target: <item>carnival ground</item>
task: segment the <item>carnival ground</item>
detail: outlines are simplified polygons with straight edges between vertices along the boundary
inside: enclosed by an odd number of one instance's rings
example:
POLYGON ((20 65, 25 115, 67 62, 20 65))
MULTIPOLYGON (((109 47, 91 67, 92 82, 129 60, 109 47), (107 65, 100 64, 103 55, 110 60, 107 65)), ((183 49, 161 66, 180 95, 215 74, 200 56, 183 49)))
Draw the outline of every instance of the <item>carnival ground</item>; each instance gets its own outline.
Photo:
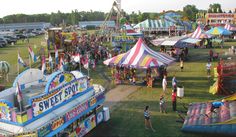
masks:
MULTIPOLYGON (((221 98, 221 96, 212 95, 208 92, 209 86, 213 84, 207 80, 206 73, 206 65, 209 49, 200 48, 196 49, 191 48, 189 51, 189 55, 188 59, 184 64, 184 71, 180 73, 179 61, 169 67, 168 72, 168 77, 169 87, 167 95, 166 93, 167 105, 167 114, 161 113, 159 111, 159 98, 162 93, 160 82, 159 80, 154 88, 141 87, 136 91, 129 95, 123 100, 116 104, 113 108, 111 114, 111 119, 107 122, 102 124, 96 128, 86 136, 92 137, 92 136, 115 137, 145 137, 149 136, 162 137, 204 137, 209 135, 186 133, 181 132, 182 123, 176 122, 179 118, 175 111, 174 113, 171 108, 171 101, 170 97, 171 93, 170 85, 172 76, 175 74, 179 84, 183 85, 185 93, 184 98, 177 100, 177 110, 184 110, 182 103, 187 104, 193 102, 204 102, 221 98), (153 132, 144 128, 143 110, 146 105, 150 105, 151 114, 151 118, 153 126, 157 132, 153 132)), ((19 48, 21 56, 24 60, 28 61, 28 53, 27 49, 28 43, 21 41, 19 41, 16 45, 3 48, 0 48, 0 60, 4 60, 9 62, 11 66, 10 75, 10 82, 6 82, 0 81, 0 83, 10 87, 12 81, 17 74, 17 51, 19 48)), ((98 83, 111 88, 115 87, 110 85, 113 83, 110 80, 110 70, 100 62, 96 71, 90 71, 90 77, 94 78, 94 83, 98 83)), ((42 47, 46 48, 46 44, 43 39, 43 35, 35 38, 30 39, 30 44, 36 53, 42 47)), ((226 58, 224 52, 231 46, 236 44, 232 42, 228 43, 226 41, 224 49, 217 47, 213 48, 213 52, 219 52, 221 57, 226 58)), ((213 62, 213 66, 217 63, 215 62, 213 62)), ((83 70, 86 75, 87 71, 83 70)))

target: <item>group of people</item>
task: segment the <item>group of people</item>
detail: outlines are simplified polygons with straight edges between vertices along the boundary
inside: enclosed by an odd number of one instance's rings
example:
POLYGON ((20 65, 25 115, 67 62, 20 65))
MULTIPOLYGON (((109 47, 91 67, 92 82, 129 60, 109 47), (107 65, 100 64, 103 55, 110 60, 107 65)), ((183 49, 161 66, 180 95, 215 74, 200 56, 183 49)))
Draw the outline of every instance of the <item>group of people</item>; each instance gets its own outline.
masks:
POLYGON ((119 84, 129 82, 135 85, 136 83, 136 69, 132 68, 130 68, 115 66, 117 67, 112 67, 111 69, 111 73, 114 80, 115 80, 115 84, 119 84))
POLYGON ((115 66, 111 67, 111 72, 113 80, 114 78, 115 84, 127 83, 125 84, 129 83, 134 85, 138 82, 143 85, 151 88, 153 87, 156 80, 161 79, 165 76, 167 75, 166 68, 149 68, 144 71, 140 70, 139 72, 138 70, 134 68, 130 68, 121 66, 115 66), (145 76, 142 75, 143 71, 145 74, 145 76))
MULTIPOLYGON (((167 90, 167 83, 166 76, 164 76, 162 83, 163 89, 163 93, 160 97, 159 100, 160 112, 163 113, 167 113, 167 109, 166 111, 167 106, 165 97, 167 90)), ((172 92, 171 96, 172 104, 172 108, 174 112, 178 109, 175 108, 177 107, 176 103, 177 105, 177 80, 175 76, 173 76, 172 81, 172 92)), ((149 106, 146 106, 144 110, 145 127, 147 130, 149 126, 152 130, 153 132, 157 131, 152 127, 151 119, 150 118, 151 116, 149 110, 149 106)))
MULTIPOLYGON (((60 34, 62 32, 57 32, 59 37, 57 41, 56 37, 51 43, 48 38, 48 48, 53 49, 52 47, 55 46, 57 50, 58 49, 64 48, 63 53, 59 53, 59 58, 63 60, 65 68, 66 69, 79 69, 80 65, 83 65, 87 63, 91 66, 91 68, 95 69, 96 65, 97 64, 99 60, 104 60, 110 58, 116 54, 116 53, 110 50, 106 47, 105 47, 103 43, 107 41, 108 38, 105 36, 100 36, 93 34, 94 35, 81 34, 81 36, 77 37, 76 36, 76 40, 72 40, 71 44, 67 44, 69 43, 65 41, 66 38, 60 34), (79 62, 74 60, 73 57, 75 55, 80 55, 80 57, 79 62)), ((48 72, 50 72, 58 69, 60 65, 56 63, 52 63, 55 64, 52 66, 48 65, 47 70, 48 68, 48 72)))
MULTIPOLYGON (((171 93, 172 105, 173 111, 176 111, 176 107, 177 95, 177 80, 175 76, 175 74, 172 79, 172 95, 171 93)), ((165 105, 166 107, 165 103, 163 103, 165 93, 166 95, 167 89, 167 79, 165 75, 162 81, 162 86, 164 95, 161 96, 160 101, 160 111, 162 112, 166 112, 166 108, 165 105)))

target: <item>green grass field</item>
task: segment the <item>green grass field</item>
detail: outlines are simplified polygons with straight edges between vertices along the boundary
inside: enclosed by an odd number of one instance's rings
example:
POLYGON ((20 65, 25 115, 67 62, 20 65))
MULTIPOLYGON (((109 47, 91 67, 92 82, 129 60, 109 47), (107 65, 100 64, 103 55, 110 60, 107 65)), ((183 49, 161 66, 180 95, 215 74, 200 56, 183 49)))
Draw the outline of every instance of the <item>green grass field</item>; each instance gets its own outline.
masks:
POLYGON ((16 44, 14 45, 7 45, 6 47, 2 48, 0 48, 0 60, 3 61, 3 60, 9 62, 11 66, 10 73, 16 73, 17 71, 16 67, 17 65, 17 51, 19 51, 22 58, 28 65, 29 61, 28 46, 30 45, 36 55, 38 53, 41 47, 44 47, 46 50, 46 44, 43 36, 37 36, 39 37, 31 38, 30 39, 29 43, 26 43, 28 42, 22 40, 18 40, 16 44))
MULTIPOLYGON (((123 101, 116 105, 115 109, 111 112, 111 119, 107 122, 100 125, 91 132, 88 136, 121 137, 147 137, 151 136, 156 137, 192 137, 207 136, 205 135, 187 134, 180 131, 182 124, 175 122, 178 118, 176 112, 172 112, 171 101, 171 91, 170 87, 171 83, 171 78, 175 73, 176 77, 180 84, 184 86, 185 94, 184 99, 178 99, 177 108, 179 110, 185 109, 181 106, 182 102, 187 104, 193 102, 203 102, 220 98, 222 97, 213 95, 208 93, 209 87, 213 82, 209 83, 206 76, 206 69, 205 67, 209 50, 210 49, 193 49, 193 48, 189 50, 189 55, 188 59, 184 64, 184 71, 180 72, 179 62, 177 62, 168 68, 168 84, 169 88, 166 96, 167 102, 167 114, 159 113, 159 98, 162 93, 161 83, 159 80, 154 88, 148 88, 144 87, 130 95, 123 101), (153 127, 158 131, 154 133, 150 130, 145 130, 144 125, 143 110, 146 105, 150 105, 151 114, 151 118, 153 127)), ((8 46, 4 48, 0 48, 0 60, 4 60, 9 62, 11 66, 10 74, 13 80, 17 73, 17 50, 20 50, 21 56, 28 64, 28 51, 27 49, 28 43, 19 40, 16 45, 12 46, 8 46)), ((103 75, 110 76, 110 69, 105 66, 100 62, 98 66, 96 71, 92 70, 90 72, 90 76, 94 81, 94 83, 105 85, 110 82, 104 79, 103 75)), ((44 42, 43 35, 35 38, 31 38, 29 45, 31 45, 35 53, 38 54, 40 48, 43 47, 46 49, 46 43, 44 42)), ((221 57, 225 57, 223 51, 230 47, 232 45, 236 45, 236 43, 225 43, 225 49, 213 48, 214 52, 219 52, 221 57)), ((8 83, 4 83, 8 86, 10 86, 12 81, 8 83)), ((86 74, 87 74, 87 70, 81 69, 86 74)), ((213 66, 217 63, 214 61, 213 66)))
MULTIPOLYGON (((47 48, 45 40, 43 35, 41 36, 39 36, 32 38, 31 37, 28 44, 27 42, 19 39, 15 45, 7 45, 6 47, 2 48, 0 48, 0 61, 7 61, 10 65, 9 82, 3 81, 4 80, 0 79, 0 84, 2 84, 6 86, 7 87, 11 87, 12 83, 17 75, 18 71, 17 66, 17 53, 19 50, 20 54, 20 55, 25 62, 25 63, 29 65, 29 60, 28 45, 30 45, 36 55, 38 55, 45 54, 47 58, 47 48)), ((103 79, 102 75, 98 75, 101 74, 98 72, 104 72, 106 76, 110 74, 106 72, 110 72, 106 66, 100 65, 99 67, 98 65, 96 71, 92 70, 89 71, 90 75, 96 83, 104 85, 106 83, 105 79, 103 79)), ((36 65, 31 62, 33 68, 37 67, 37 64, 41 63, 40 62, 39 59, 37 63, 36 65)), ((83 69, 83 66, 82 68, 82 72, 87 75, 87 70, 83 69)), ((20 72, 26 69, 21 66, 20 67, 20 72)), ((102 64, 102 62, 98 62, 101 64, 102 64)))
MULTIPOLYGON (((206 66, 209 49, 193 49, 193 48, 189 50, 189 55, 188 59, 184 64, 184 71, 180 72, 179 62, 172 65, 168 68, 168 85, 169 87, 167 96, 166 94, 167 104, 167 114, 161 113, 159 111, 159 98, 162 93, 161 83, 160 80, 155 88, 148 88, 144 87, 130 95, 123 101, 118 104, 111 114, 111 119, 107 122, 102 124, 93 130, 88 136, 120 137, 147 137, 151 136, 156 137, 204 137, 210 135, 185 133, 181 132, 182 123, 177 123, 176 120, 179 119, 176 113, 172 111, 171 100, 171 80, 173 75, 175 74, 179 84, 183 85, 185 93, 184 98, 177 100, 177 110, 185 110, 182 106, 183 103, 186 104, 193 102, 204 102, 221 98, 221 96, 212 95, 208 91, 210 86, 212 82, 209 83, 206 76, 206 66), (154 134, 151 130, 145 130, 144 125, 143 110, 146 105, 150 105, 151 114, 151 118, 153 126, 157 130, 154 134)), ((220 57, 225 58, 224 51, 232 45, 236 45, 236 43, 225 43, 224 49, 216 48, 213 49, 214 52, 220 52, 220 57)), ((214 67, 217 61, 212 63, 214 67)))
MULTIPOLYGON (((36 36, 38 37, 30 38, 29 43, 25 41, 19 39, 15 45, 7 45, 6 47, 2 48, 0 48, 0 60, 3 61, 7 61, 10 65, 9 82, 7 83, 4 81, 0 80, 0 84, 3 83, 8 87, 12 85, 11 84, 17 75, 18 71, 17 66, 17 53, 19 50, 20 55, 25 62, 25 63, 29 65, 29 61, 28 46, 30 45, 33 50, 35 54, 39 54, 41 49, 43 48, 46 49, 46 43, 44 39, 44 36, 36 36)), ((25 68, 24 69, 21 65, 20 68, 20 72, 24 70, 25 68)), ((34 66, 31 60, 32 67, 35 66, 35 64, 34 66)))

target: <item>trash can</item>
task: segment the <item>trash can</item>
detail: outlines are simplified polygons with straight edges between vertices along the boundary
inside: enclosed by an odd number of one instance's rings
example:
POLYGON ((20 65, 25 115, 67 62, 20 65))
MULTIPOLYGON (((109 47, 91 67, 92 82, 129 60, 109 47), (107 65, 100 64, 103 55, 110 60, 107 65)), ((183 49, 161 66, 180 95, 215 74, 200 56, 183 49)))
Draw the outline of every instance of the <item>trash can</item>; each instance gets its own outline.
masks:
POLYGON ((109 107, 103 107, 103 111, 104 119, 105 122, 109 120, 110 118, 109 107))
POLYGON ((182 98, 183 96, 184 98, 184 87, 182 86, 178 86, 177 89, 177 96, 182 98))

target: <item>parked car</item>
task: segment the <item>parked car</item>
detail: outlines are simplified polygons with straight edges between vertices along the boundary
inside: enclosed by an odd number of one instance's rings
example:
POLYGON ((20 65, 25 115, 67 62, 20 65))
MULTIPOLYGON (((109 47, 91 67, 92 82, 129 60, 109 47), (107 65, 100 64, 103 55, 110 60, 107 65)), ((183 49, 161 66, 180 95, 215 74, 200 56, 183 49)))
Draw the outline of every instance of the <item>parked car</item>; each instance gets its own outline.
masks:
POLYGON ((28 37, 23 34, 16 34, 16 37, 19 39, 24 39, 28 37))
POLYGON ((17 41, 17 39, 11 36, 2 36, 7 39, 9 40, 7 40, 8 42, 9 43, 14 43, 14 45, 17 41))
POLYGON ((7 44, 6 45, 5 41, 0 40, 0 46, 1 48, 6 46, 7 44))
POLYGON ((29 37, 35 37, 36 35, 37 34, 30 32, 32 33, 28 33, 27 32, 26 37, 28 36, 29 37))
POLYGON ((0 36, 0 41, 1 41, 7 45, 8 43, 8 42, 5 38, 1 37, 0 36))

